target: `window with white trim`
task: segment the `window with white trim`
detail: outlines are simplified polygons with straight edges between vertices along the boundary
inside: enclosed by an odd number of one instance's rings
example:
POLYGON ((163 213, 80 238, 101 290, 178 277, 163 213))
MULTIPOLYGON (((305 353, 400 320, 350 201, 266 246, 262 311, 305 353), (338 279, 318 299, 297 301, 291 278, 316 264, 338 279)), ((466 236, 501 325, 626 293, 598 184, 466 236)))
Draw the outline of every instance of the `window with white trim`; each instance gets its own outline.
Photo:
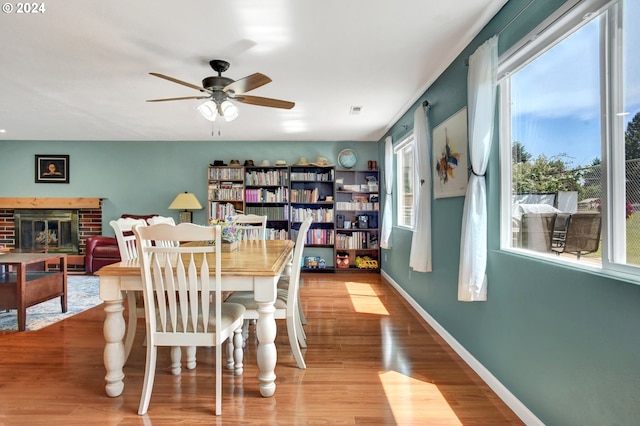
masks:
POLYGON ((416 188, 416 179, 414 155, 415 155, 415 143, 413 133, 394 146, 394 152, 396 159, 396 168, 397 174, 396 178, 397 186, 397 226, 413 229, 415 221, 414 215, 415 205, 414 189, 416 188))
POLYGON ((521 42, 501 56, 499 68, 500 100, 501 209, 501 246, 528 254, 590 268, 599 268, 614 273, 640 274, 640 54, 640 27, 635 21, 640 14, 640 2, 636 0, 570 0, 521 42))

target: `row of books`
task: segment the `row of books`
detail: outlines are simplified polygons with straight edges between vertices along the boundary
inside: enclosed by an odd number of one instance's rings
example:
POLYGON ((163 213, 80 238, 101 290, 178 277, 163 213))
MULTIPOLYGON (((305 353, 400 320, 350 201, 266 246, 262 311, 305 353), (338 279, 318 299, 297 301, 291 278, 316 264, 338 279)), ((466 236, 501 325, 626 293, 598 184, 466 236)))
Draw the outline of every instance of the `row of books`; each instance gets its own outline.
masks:
POLYGON ((347 211, 350 210, 375 211, 379 211, 379 202, 372 203, 374 202, 359 202, 355 201, 347 202, 343 202, 338 201, 335 204, 337 210, 347 211))
POLYGON ((209 168, 209 179, 216 180, 238 180, 242 181, 244 172, 243 168, 240 167, 236 168, 209 168))
POLYGON ((376 233, 354 231, 347 233, 339 233, 336 237, 336 249, 378 249, 378 237, 376 233))
POLYGON ((334 180, 334 169, 330 169, 322 172, 318 171, 297 172, 291 171, 291 181, 321 181, 325 182, 334 180))
POLYGON ((292 222, 300 222, 304 221, 308 217, 312 217, 314 223, 333 222, 334 220, 334 210, 332 209, 320 208, 322 209, 297 208, 291 207, 291 212, 290 217, 292 222))
POLYGON ((287 169, 281 169, 279 170, 253 171, 245 173, 245 184, 251 186, 259 186, 263 185, 270 186, 288 186, 288 173, 287 169))
POLYGON ((268 203, 279 202, 286 203, 289 197, 289 192, 288 188, 284 188, 280 188, 270 189, 261 188, 257 189, 245 189, 245 202, 264 202, 268 203))
MULTIPOLYGON (((305 244, 308 245, 333 245, 335 240, 335 234, 333 230, 329 229, 314 228, 310 228, 307 233, 307 236, 305 244)), ((298 230, 292 229, 292 235, 291 239, 295 241, 297 238, 298 230)))
POLYGON ((210 203, 210 212, 212 218, 217 219, 222 219, 227 217, 236 215, 236 211, 234 205, 229 203, 222 203, 214 201, 210 203))
POLYGON ((319 197, 319 193, 318 188, 315 188, 311 190, 303 189, 292 189, 290 194, 290 198, 292 203, 313 203, 318 201, 319 197))
POLYGON ((285 229, 281 229, 267 228, 266 231, 266 239, 269 240, 285 240, 289 238, 288 235, 288 231, 285 229))
POLYGON ((263 216, 267 216, 269 220, 288 220, 289 216, 289 210, 287 206, 275 206, 271 207, 259 206, 248 206, 244 209, 246 214, 253 214, 263 216))
POLYGON ((244 189, 242 183, 224 182, 219 182, 214 184, 210 184, 208 190, 208 200, 237 200, 242 201, 244 198, 244 189))

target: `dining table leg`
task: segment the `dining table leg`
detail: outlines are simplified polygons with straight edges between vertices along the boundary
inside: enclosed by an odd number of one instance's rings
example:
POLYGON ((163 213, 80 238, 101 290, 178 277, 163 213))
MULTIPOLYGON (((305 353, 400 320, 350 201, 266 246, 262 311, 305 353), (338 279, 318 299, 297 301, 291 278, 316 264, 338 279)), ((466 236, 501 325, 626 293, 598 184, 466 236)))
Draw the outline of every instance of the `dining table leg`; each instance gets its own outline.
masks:
POLYGON ((118 277, 100 277, 100 296, 104 303, 105 318, 103 328, 103 333, 105 340, 105 346, 103 355, 103 359, 106 371, 105 381, 106 381, 105 389, 106 393, 109 397, 116 397, 122 394, 124 387, 124 377, 123 368, 125 361, 125 349, 123 341, 126 326, 123 314, 124 308, 122 294, 119 290, 119 286, 111 285, 105 282, 118 277))
POLYGON ((270 397, 274 395, 276 389, 275 378, 276 380, 275 369, 277 361, 277 352, 275 344, 275 339, 277 331, 274 313, 275 309, 273 303, 258 302, 258 312, 259 318, 256 324, 256 334, 259 342, 257 350, 257 361, 259 369, 260 393, 263 397, 270 397))
POLYGON ((257 356, 257 360, 259 371, 259 386, 260 394, 264 397, 270 397, 274 395, 276 388, 275 380, 276 378, 275 369, 277 361, 277 352, 275 341, 277 330, 275 316, 275 304, 277 293, 277 285, 278 277, 256 277, 254 284, 254 296, 257 304, 258 318, 256 325, 256 334, 258 341, 257 356))

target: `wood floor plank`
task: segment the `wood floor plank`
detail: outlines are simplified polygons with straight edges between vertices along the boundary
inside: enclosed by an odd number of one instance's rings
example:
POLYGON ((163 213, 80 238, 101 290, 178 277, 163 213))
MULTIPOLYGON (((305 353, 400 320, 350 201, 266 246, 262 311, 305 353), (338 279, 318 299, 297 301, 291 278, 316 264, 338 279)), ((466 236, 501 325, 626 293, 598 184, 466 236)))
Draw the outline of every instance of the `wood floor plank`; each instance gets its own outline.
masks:
POLYGON ((102 328, 104 313, 100 306, 38 331, 0 333, 0 425, 64 424, 69 425, 185 424, 348 425, 518 425, 523 424, 435 332, 418 317, 378 273, 349 274, 305 274, 300 296, 309 323, 305 327, 309 347, 303 350, 308 369, 299 370, 289 349, 284 322, 278 322, 277 390, 273 398, 259 396, 255 333, 253 329, 245 352, 244 375, 236 376, 225 370, 223 380, 223 414, 217 419, 214 415, 214 357, 212 349, 198 348, 198 367, 192 371, 184 369, 180 377, 169 374, 169 350, 159 350, 158 369, 148 414, 142 417, 137 415, 146 354, 143 347, 144 321, 139 322, 134 349, 125 368, 125 391, 120 397, 108 398, 104 391, 103 341, 102 328))

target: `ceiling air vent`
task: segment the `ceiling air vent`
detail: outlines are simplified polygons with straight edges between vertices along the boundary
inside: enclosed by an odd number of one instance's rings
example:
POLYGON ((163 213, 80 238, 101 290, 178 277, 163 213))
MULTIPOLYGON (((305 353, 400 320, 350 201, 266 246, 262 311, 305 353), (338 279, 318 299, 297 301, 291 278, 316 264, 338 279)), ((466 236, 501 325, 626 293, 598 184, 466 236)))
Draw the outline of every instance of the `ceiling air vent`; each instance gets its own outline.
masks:
POLYGON ((360 115, 362 112, 363 107, 361 106, 352 106, 350 109, 350 115, 360 115))

